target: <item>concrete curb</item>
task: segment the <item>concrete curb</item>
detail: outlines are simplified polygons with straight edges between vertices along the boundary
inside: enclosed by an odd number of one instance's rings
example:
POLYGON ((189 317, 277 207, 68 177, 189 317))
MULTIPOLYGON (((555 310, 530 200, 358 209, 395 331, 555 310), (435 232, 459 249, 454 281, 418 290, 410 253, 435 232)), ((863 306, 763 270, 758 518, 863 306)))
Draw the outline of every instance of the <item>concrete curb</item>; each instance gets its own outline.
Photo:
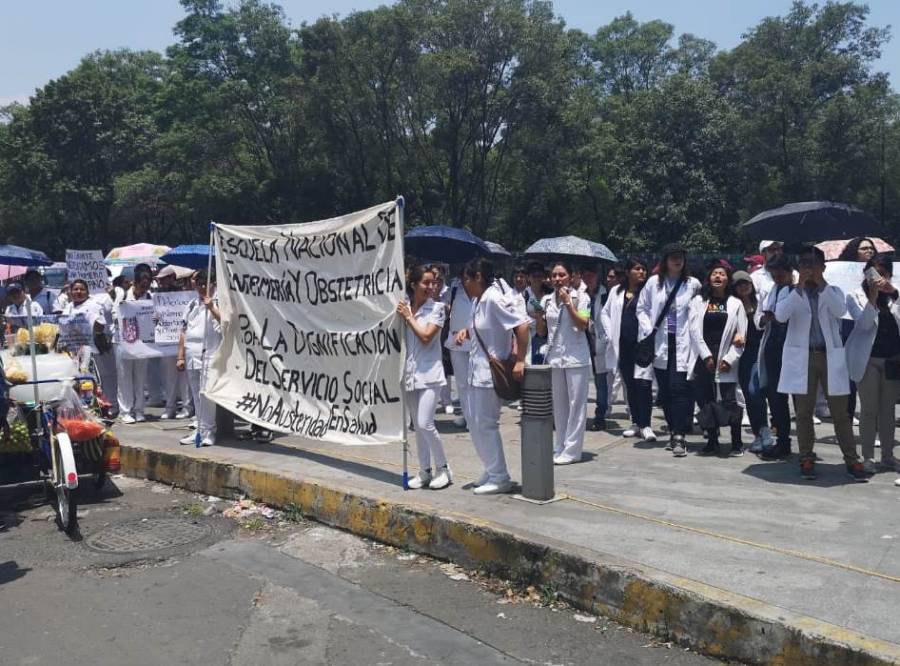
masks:
POLYGON ((242 495, 277 506, 296 505, 309 518, 368 538, 484 570, 510 580, 555 589, 563 598, 582 610, 603 614, 618 622, 717 657, 773 666, 820 666, 827 663, 857 666, 900 664, 900 645, 883 641, 744 596, 637 564, 604 556, 522 532, 514 533, 477 519, 453 513, 438 513, 432 508, 351 494, 310 481, 294 479, 247 465, 238 466, 209 460, 191 452, 173 454, 122 444, 122 472, 128 475, 158 481, 203 493, 232 498, 242 495))

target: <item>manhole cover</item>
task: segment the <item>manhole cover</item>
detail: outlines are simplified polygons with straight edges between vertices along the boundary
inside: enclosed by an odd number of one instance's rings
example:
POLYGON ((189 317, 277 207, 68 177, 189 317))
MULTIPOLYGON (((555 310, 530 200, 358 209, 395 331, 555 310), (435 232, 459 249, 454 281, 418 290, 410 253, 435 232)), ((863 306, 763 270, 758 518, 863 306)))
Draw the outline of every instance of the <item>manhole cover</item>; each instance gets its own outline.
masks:
POLYGON ((87 546, 95 550, 107 553, 133 553, 166 549, 193 543, 208 537, 212 533, 212 529, 207 523, 193 522, 177 518, 151 518, 122 523, 112 526, 87 538, 85 542, 87 546))

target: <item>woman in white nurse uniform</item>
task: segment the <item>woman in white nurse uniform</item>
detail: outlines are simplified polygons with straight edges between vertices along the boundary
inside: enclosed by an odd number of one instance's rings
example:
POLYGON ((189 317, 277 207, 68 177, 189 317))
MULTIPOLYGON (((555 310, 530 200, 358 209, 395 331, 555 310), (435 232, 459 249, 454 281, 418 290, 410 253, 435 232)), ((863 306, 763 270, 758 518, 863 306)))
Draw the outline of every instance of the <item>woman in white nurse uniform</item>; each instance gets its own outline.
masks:
POLYGON ((435 302, 431 297, 435 279, 435 271, 420 265, 411 268, 408 273, 407 290, 409 301, 401 300, 396 310, 406 323, 406 363, 404 371, 404 388, 407 398, 407 404, 415 424, 416 441, 420 470, 409 482, 409 488, 414 489, 428 488, 441 489, 451 485, 452 475, 447 462, 440 436, 435 426, 434 415, 440 391, 446 384, 442 361, 440 333, 444 323, 446 309, 443 303, 435 302))
POLYGON ((543 298, 541 303, 543 314, 537 321, 538 334, 547 336, 548 342, 545 361, 551 368, 555 436, 554 449, 554 463, 560 465, 581 462, 587 411, 588 388, 591 382, 590 349, 585 331, 590 321, 590 298, 586 292, 579 292, 571 287, 572 269, 567 263, 557 262, 551 268, 551 280, 555 289, 554 293, 543 298))

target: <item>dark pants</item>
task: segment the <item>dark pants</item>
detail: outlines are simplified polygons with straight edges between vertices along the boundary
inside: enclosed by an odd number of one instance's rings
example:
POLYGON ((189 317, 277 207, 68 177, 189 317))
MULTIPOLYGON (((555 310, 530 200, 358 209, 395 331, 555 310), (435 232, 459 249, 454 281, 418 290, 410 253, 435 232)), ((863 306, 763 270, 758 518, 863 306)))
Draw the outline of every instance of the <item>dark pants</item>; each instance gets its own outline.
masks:
POLYGON ((633 353, 624 353, 620 348, 619 368, 623 381, 630 414, 633 423, 642 428, 649 427, 652 407, 652 382, 648 380, 637 379, 634 377, 635 365, 633 353))
POLYGON ((609 405, 609 398, 608 377, 608 373, 594 373, 594 379, 596 394, 596 404, 594 417, 595 421, 601 421, 605 420, 609 405))
POLYGON ((687 372, 677 372, 677 357, 675 335, 669 335, 667 369, 654 368, 659 389, 659 397, 667 424, 671 435, 685 436, 692 428, 692 424, 694 400, 692 388, 687 379, 687 372))
MULTIPOLYGON (((695 368, 694 377, 692 381, 695 398, 701 410, 707 405, 713 402, 719 401, 728 406, 730 413, 737 415, 730 425, 732 445, 739 445, 741 441, 741 423, 740 412, 736 400, 736 383, 731 382, 718 384, 718 392, 715 383, 715 375, 708 370, 704 362, 698 361, 695 368)), ((719 436, 719 428, 706 431, 707 441, 718 442, 719 436)))
MULTIPOLYGON (((850 380, 850 392, 848 398, 848 412, 851 419, 854 417, 857 404, 857 386, 855 382, 850 380)), ((842 319, 840 325, 840 331, 842 342, 846 347, 847 341, 855 326, 855 320, 842 319)))
POLYGON ((789 450, 791 441, 790 437, 791 425, 791 420, 788 395, 779 393, 777 389, 781 374, 783 346, 767 345, 763 358, 766 365, 767 385, 764 390, 768 402, 772 426, 777 430, 777 444, 789 450))
POLYGON ((758 435, 761 428, 766 425, 766 407, 765 396, 759 389, 756 368, 758 354, 749 349, 750 353, 746 350, 740 359, 739 370, 739 382, 745 399, 748 416, 753 434, 758 435))
POLYGON ((534 334, 531 339, 531 361, 532 365, 542 365, 544 362, 544 354, 539 353, 539 349, 547 342, 547 337, 534 334))

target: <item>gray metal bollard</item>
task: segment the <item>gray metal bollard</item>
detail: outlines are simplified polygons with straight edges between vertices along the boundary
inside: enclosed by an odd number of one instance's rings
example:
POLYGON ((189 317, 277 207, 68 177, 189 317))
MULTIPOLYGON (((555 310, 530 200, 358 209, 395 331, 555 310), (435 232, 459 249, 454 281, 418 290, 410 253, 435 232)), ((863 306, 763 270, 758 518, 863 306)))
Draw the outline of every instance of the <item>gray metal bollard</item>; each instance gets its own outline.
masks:
POLYGON ((551 381, 551 371, 548 365, 526 366, 522 392, 521 442, 522 482, 522 496, 528 500, 548 501, 554 498, 553 433, 553 415, 551 381))

